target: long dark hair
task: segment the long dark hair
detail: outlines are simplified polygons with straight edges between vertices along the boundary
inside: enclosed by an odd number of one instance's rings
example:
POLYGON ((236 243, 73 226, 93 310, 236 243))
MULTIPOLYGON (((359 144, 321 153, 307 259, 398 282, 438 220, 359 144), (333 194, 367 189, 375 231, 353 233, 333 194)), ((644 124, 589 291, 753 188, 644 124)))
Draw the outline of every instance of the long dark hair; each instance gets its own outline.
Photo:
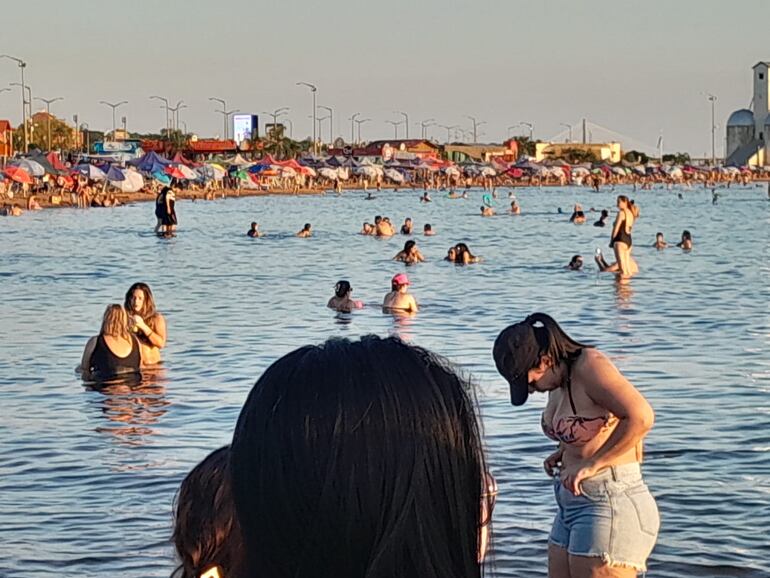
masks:
POLYGON ((346 280, 339 280, 335 286, 335 293, 336 297, 341 298, 345 297, 351 290, 351 284, 346 280))
POLYGON ((566 362, 569 366, 579 357, 583 349, 594 347, 579 342, 570 337, 552 317, 543 313, 534 313, 526 317, 525 322, 533 326, 537 335, 537 342, 541 345, 538 357, 533 367, 538 364, 542 355, 548 355, 555 365, 561 362, 566 362))
POLYGON ((172 578, 196 578, 213 566, 219 566, 225 578, 237 576, 240 571, 243 552, 241 536, 232 497, 229 468, 229 446, 225 446, 213 452, 191 470, 182 483, 176 498, 174 528, 172 539, 180 564, 172 574, 172 578))
POLYGON ((306 346, 291 352, 271 365, 252 388, 238 419, 231 450, 233 492, 248 559, 243 575, 276 578, 359 577, 438 578, 478 578, 481 574, 478 552, 485 465, 472 388, 435 354, 393 338, 365 337, 358 341, 331 339, 319 346, 306 346))
POLYGON ((153 318, 156 314, 156 307, 154 297, 150 288, 146 283, 138 282, 132 285, 125 294, 124 303, 124 308, 129 312, 133 311, 131 304, 131 297, 135 290, 141 290, 144 295, 144 303, 142 311, 137 312, 146 322, 153 318))

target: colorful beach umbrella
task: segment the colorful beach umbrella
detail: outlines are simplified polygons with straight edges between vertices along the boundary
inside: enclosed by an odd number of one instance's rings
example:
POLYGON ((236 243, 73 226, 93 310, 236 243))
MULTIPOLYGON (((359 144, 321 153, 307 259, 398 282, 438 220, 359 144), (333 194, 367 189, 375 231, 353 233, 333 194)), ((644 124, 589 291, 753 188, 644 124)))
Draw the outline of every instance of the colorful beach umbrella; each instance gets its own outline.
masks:
POLYGON ((24 169, 18 166, 10 166, 5 169, 4 173, 12 180, 24 184, 32 184, 33 180, 32 176, 24 169))

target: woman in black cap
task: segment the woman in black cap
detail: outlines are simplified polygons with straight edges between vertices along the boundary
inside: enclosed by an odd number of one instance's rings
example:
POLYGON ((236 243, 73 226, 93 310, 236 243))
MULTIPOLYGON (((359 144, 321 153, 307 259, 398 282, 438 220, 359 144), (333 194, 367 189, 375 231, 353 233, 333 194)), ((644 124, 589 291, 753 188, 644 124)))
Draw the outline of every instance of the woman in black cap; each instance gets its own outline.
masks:
POLYGON ((604 354, 569 337, 551 317, 542 313, 536 313, 502 331, 495 341, 493 353, 497 369, 509 381, 512 405, 523 405, 532 392, 549 392, 549 397, 541 422, 544 433, 558 443, 558 449, 543 462, 546 473, 554 478, 558 510, 549 538, 549 577, 587 578, 598 576, 625 578, 645 571, 647 559, 656 542, 659 523, 657 506, 641 476, 643 439, 654 423, 654 413, 647 401, 604 354))

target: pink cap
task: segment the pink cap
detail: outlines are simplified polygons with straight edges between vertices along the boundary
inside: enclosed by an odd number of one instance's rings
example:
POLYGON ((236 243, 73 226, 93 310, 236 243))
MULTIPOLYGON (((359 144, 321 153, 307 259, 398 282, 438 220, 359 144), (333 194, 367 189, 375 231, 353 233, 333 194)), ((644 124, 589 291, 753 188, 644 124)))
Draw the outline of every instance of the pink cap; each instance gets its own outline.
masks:
POLYGON ((392 284, 403 285, 410 285, 409 279, 408 279, 407 275, 403 273, 400 273, 395 275, 392 279, 392 284))

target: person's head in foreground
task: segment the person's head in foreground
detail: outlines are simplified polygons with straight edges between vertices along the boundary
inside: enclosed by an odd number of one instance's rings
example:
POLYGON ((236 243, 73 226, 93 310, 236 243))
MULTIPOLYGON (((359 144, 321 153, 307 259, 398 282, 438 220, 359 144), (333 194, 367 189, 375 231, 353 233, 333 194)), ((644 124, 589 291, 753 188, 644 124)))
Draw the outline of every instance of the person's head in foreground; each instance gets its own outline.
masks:
POLYGON ((244 553, 232 495, 229 468, 229 446, 225 446, 213 452, 191 470, 182 483, 176 499, 174 529, 172 538, 180 564, 171 578, 239 578, 240 560, 244 553))
POLYGON ((306 346, 289 353, 268 368, 253 387, 239 416, 231 448, 231 468, 235 503, 247 555, 244 576, 268 576, 272 578, 359 577, 430 578, 480 577, 496 487, 486 468, 472 387, 441 359, 427 351, 396 339, 367 336, 358 341, 332 339, 319 346, 306 346))
POLYGON ((111 304, 106 307, 103 317, 100 333, 103 336, 107 336, 129 340, 131 339, 128 315, 124 307, 118 304, 111 304))

